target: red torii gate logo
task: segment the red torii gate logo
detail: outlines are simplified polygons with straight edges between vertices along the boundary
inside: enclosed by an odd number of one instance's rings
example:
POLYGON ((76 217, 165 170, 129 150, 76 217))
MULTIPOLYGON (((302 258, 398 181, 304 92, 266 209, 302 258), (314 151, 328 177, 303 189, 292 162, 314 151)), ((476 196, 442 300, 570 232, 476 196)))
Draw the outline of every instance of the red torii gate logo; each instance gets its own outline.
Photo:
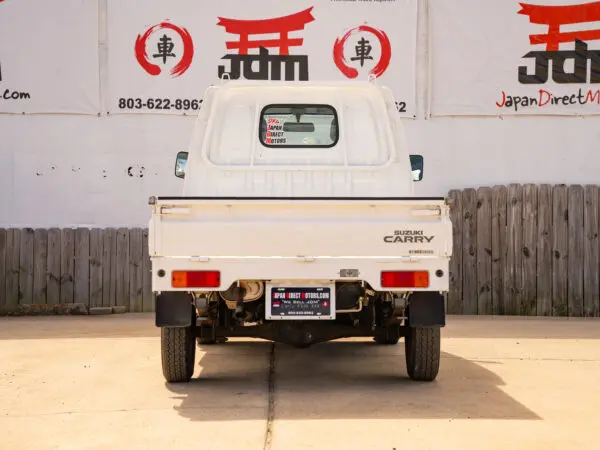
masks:
POLYGON ((581 24, 600 21, 600 1, 574 5, 557 6, 537 5, 518 3, 522 8, 518 13, 529 17, 529 23, 547 25, 549 31, 545 34, 530 34, 529 39, 532 45, 543 44, 547 45, 545 51, 532 51, 523 56, 527 58, 536 58, 535 74, 527 74, 527 67, 519 66, 519 82, 526 84, 542 84, 548 80, 549 62, 552 61, 552 78, 554 82, 563 84, 568 83, 587 83, 588 63, 591 59, 591 76, 589 82, 594 83, 600 83, 600 51, 589 50, 586 41, 595 40, 600 40, 600 30, 561 31, 560 26, 565 25, 581 24), (572 73, 565 72, 565 62, 569 59, 574 59, 574 69, 572 73), (560 44, 574 42, 575 50, 559 50, 560 44))
POLYGON ((530 23, 548 25, 548 34, 534 34, 530 35, 530 42, 532 45, 539 44, 546 44, 546 51, 558 51, 560 43, 573 42, 576 40, 587 41, 600 39, 600 30, 587 30, 568 32, 560 32, 560 25, 566 25, 579 24, 600 21, 600 2, 594 2, 585 4, 561 6, 547 6, 519 3, 522 8, 518 13, 529 16, 530 23))
POLYGON ((243 72, 244 78, 251 80, 281 80, 281 64, 285 66, 285 80, 294 80, 296 63, 299 67, 299 80, 308 80, 308 55, 289 55, 290 47, 298 47, 303 45, 303 38, 290 38, 289 32, 304 30, 306 24, 314 20, 311 12, 312 6, 302 11, 285 16, 270 19, 244 20, 225 18, 219 17, 218 25, 224 27, 226 32, 232 34, 237 34, 240 38, 236 41, 226 41, 227 50, 238 50, 238 54, 227 54, 221 58, 231 60, 231 70, 227 72, 225 66, 219 66, 218 73, 220 79, 227 73, 230 79, 239 79, 243 72), (249 40, 250 35, 279 34, 278 38, 249 40), (278 48, 280 54, 269 54, 268 48, 278 48), (248 54, 249 49, 259 49, 258 54, 248 54), (258 62, 258 68, 255 72, 252 67, 252 62, 258 62))

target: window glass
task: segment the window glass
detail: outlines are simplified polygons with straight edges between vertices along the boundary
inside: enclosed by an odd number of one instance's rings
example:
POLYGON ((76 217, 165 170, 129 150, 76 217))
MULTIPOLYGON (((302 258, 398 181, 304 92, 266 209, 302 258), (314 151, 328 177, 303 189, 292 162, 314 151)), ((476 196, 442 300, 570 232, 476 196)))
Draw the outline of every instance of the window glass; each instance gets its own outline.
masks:
POLYGON ((260 122, 260 130, 259 134, 261 142, 265 147, 280 148, 303 147, 310 148, 331 148, 337 143, 339 134, 337 114, 334 108, 328 105, 268 105, 262 111, 260 122))

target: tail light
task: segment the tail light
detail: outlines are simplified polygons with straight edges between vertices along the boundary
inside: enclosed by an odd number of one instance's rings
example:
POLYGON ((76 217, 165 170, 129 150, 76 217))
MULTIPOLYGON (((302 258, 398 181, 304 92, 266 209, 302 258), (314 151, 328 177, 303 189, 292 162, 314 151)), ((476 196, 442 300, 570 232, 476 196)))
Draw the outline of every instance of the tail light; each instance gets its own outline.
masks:
POLYGON ((213 288, 220 287, 220 271, 172 271, 172 287, 177 288, 213 288))
POLYGON ((381 286, 385 288, 424 288, 429 287, 429 271, 383 271, 381 274, 381 286))

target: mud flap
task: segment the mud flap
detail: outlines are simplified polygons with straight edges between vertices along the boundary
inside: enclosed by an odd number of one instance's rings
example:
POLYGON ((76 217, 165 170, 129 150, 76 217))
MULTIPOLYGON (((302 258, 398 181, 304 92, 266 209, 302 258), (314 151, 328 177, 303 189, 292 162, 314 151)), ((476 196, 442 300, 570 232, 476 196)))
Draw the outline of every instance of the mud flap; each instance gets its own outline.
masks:
POLYGON ((408 318, 408 326, 420 328, 437 328, 445 326, 445 305, 444 296, 438 292, 415 292, 409 297, 408 318))
POLYGON ((184 292, 164 292, 156 296, 155 320, 157 327, 188 327, 192 325, 192 296, 184 292))

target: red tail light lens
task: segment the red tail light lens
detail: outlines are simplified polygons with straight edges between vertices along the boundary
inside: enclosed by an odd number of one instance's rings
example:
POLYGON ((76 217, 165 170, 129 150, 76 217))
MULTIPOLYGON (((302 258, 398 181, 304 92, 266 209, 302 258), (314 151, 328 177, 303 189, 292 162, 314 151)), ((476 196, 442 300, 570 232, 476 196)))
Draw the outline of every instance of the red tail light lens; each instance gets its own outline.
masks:
POLYGON ((172 287, 179 288, 215 288, 220 287, 220 271, 172 271, 172 287))
POLYGON ((429 287, 429 271, 383 271, 381 274, 381 286, 385 288, 424 288, 429 287))

